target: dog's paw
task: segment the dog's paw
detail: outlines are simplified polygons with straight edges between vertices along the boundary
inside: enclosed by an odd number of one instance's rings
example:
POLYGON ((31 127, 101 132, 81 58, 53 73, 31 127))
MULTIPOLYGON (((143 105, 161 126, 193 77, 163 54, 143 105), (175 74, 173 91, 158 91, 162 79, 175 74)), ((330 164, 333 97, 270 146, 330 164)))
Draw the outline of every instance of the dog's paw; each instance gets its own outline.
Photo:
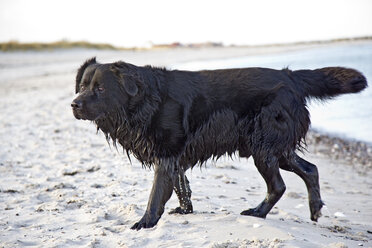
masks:
POLYGON ((266 215, 263 215, 257 208, 253 208, 251 209, 245 210, 240 213, 241 215, 252 216, 262 218, 266 218, 266 215))
POLYGON ((154 219, 149 216, 148 216, 145 214, 141 219, 140 221, 134 224, 131 228, 133 230, 137 230, 137 231, 143 228, 150 228, 154 227, 157 223, 159 219, 154 219))
POLYGON ((317 222, 318 218, 322 216, 321 212, 321 208, 322 208, 324 204, 320 199, 320 201, 316 203, 318 204, 310 204, 310 208, 311 216, 310 215, 311 220, 317 222))
POLYGON ((193 209, 191 208, 192 209, 187 208, 189 209, 184 209, 180 207, 176 207, 178 208, 173 209, 168 213, 171 214, 183 214, 181 215, 193 213, 193 209))

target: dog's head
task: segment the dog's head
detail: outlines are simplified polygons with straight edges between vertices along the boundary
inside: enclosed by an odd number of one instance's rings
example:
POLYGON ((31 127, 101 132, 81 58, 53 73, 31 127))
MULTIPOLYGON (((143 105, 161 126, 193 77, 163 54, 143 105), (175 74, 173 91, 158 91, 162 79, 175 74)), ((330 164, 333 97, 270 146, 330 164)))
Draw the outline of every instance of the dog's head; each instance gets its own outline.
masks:
POLYGON ((134 76, 130 73, 126 63, 122 62, 118 62, 109 64, 103 64, 97 63, 95 57, 86 61, 78 70, 76 78, 76 93, 79 94, 73 101, 71 104, 74 116, 78 119, 89 120, 95 121, 104 117, 111 112, 115 112, 119 109, 124 108, 124 109, 128 106, 130 99, 138 95, 139 87, 141 83, 139 77, 134 76))

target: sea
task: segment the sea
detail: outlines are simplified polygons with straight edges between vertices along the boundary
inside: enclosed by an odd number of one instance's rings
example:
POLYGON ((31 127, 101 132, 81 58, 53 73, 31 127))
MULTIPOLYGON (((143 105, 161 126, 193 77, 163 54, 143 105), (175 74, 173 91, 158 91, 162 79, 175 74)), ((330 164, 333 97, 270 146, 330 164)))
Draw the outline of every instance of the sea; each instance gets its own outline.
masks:
MULTIPOLYGON (((301 69, 313 69, 332 66, 342 66, 356 69, 364 74, 370 85, 372 84, 372 43, 363 43, 336 44, 331 46, 323 46, 291 51, 284 51, 279 53, 223 59, 191 61, 184 63, 174 64, 173 68, 185 70, 217 69, 230 68, 255 67, 265 67, 277 69, 288 68, 292 70, 301 69)), ((330 100, 324 101, 313 100, 308 103, 308 107, 311 117, 311 128, 323 133, 343 138, 361 141, 372 144, 372 86, 360 93, 343 95, 330 100)))

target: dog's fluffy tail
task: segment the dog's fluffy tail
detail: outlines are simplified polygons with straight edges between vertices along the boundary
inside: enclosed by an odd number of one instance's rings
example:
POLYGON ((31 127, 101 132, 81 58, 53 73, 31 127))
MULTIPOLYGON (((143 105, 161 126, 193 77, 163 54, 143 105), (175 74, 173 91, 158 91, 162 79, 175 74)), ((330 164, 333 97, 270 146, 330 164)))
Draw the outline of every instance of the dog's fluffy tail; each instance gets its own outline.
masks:
POLYGON ((341 94, 352 93, 356 93, 361 91, 367 87, 367 81, 365 77, 361 73, 356 70, 348 68, 338 67, 328 67, 314 70, 303 70, 293 71, 291 76, 297 80, 294 81, 302 81, 301 85, 303 89, 303 93, 305 97, 314 97, 320 99, 326 99, 331 98, 337 96, 341 94))

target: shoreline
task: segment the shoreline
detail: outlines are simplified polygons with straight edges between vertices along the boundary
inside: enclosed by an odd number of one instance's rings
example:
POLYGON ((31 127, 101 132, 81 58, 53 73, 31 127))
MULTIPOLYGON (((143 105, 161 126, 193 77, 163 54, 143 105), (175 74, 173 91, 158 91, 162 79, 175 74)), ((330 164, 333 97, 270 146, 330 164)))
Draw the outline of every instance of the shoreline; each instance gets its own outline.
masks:
POLYGON ((372 145, 371 143, 349 138, 343 138, 339 136, 330 134, 313 129, 310 128, 309 132, 308 132, 306 137, 307 149, 310 153, 317 155, 321 155, 334 160, 340 161, 350 165, 354 165, 358 164, 362 166, 364 170, 372 170, 372 145))

